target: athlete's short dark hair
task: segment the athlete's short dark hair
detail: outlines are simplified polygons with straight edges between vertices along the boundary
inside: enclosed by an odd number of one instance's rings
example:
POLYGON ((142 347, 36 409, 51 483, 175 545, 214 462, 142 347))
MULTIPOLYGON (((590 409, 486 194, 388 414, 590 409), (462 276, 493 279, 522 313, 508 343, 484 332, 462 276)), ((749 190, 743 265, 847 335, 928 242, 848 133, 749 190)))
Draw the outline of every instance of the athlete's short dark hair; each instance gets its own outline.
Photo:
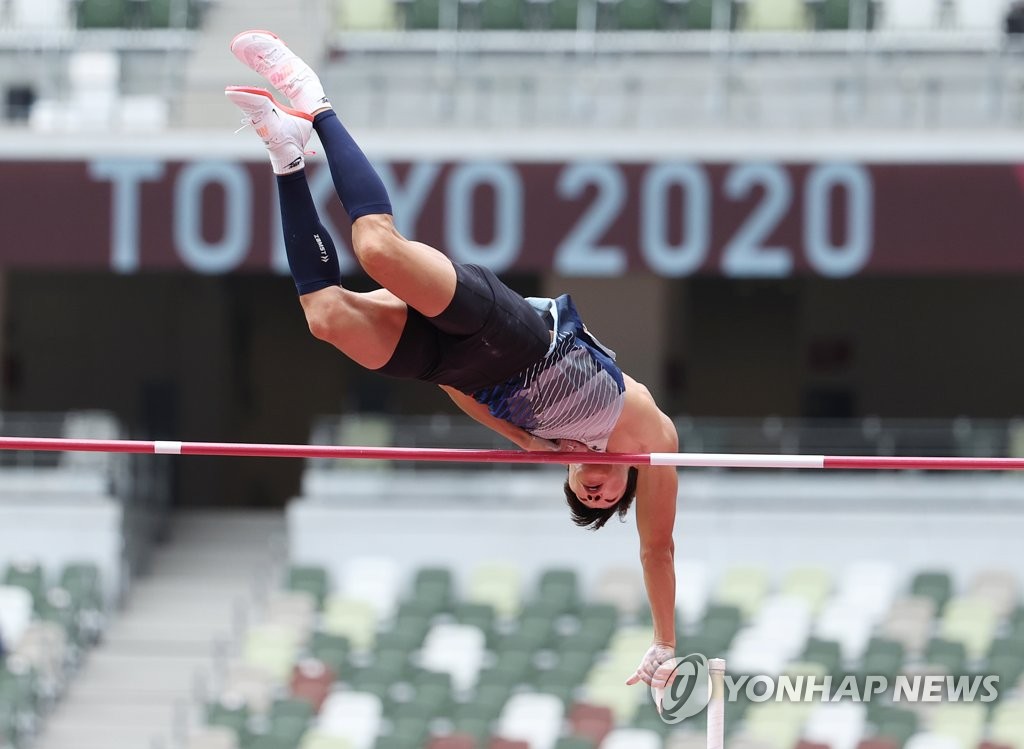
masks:
POLYGON ((563 487, 567 503, 570 509, 572 520, 577 526, 593 530, 597 530, 603 527, 616 513, 624 523, 628 512, 635 498, 638 476, 638 468, 630 467, 628 471, 627 482, 624 493, 616 504, 608 507, 599 508, 591 506, 580 500, 571 488, 567 479, 563 487))

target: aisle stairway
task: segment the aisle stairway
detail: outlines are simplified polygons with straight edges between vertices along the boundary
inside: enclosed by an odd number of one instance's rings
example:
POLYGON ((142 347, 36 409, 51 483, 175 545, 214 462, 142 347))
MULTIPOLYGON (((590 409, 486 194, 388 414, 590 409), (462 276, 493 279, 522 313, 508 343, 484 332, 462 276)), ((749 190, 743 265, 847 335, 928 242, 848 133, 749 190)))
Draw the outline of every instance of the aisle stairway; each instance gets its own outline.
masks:
POLYGON ((261 596, 271 581, 284 534, 284 520, 280 514, 252 513, 190 513, 174 519, 170 542, 155 554, 151 572, 137 580, 127 599, 125 609, 114 614, 104 641, 93 651, 71 685, 69 693, 48 721, 35 749, 152 749, 173 747, 175 735, 186 727, 194 701, 212 681, 218 644, 226 642, 244 620, 246 609, 261 596))
POLYGON ((267 85, 259 76, 247 70, 231 55, 228 46, 232 38, 240 31, 251 28, 269 29, 285 39, 291 48, 316 67, 325 55, 331 24, 330 5, 324 0, 304 0, 284 2, 269 0, 221 0, 212 6, 204 21, 196 47, 184 63, 185 67, 179 124, 186 127, 228 128, 238 119, 236 109, 226 102, 223 92, 225 85, 267 85))

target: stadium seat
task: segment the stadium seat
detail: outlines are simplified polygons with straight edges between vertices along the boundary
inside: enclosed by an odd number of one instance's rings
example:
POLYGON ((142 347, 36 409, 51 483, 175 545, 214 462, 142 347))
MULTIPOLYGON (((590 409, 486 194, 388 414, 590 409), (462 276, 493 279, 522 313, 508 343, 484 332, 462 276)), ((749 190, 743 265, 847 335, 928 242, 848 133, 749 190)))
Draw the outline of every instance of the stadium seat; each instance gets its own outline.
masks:
POLYGON ((965 645, 961 642, 948 640, 940 638, 933 638, 925 648, 924 659, 926 664, 939 666, 942 670, 941 672, 953 675, 959 675, 964 673, 967 660, 967 653, 965 645))
POLYGON ((390 30, 395 28, 396 21, 394 0, 341 0, 336 4, 337 18, 337 27, 343 30, 390 30))
POLYGON ((31 594, 34 604, 38 605, 43 599, 46 588, 42 566, 34 560, 23 560, 7 564, 2 584, 6 586, 14 586, 23 588, 31 594))
POLYGON ((971 580, 966 593, 967 597, 987 600, 998 617, 1007 617, 1016 607, 1019 600, 1018 582, 1014 573, 1008 570, 991 569, 978 572, 971 580))
POLYGON ((438 624, 431 629, 424 642, 421 654, 421 664, 423 668, 449 674, 456 689, 464 690, 472 687, 476 682, 483 663, 486 644, 484 634, 477 628, 470 625, 450 624, 438 624))
POLYGON ((81 0, 78 6, 78 25, 84 28, 114 28, 125 27, 127 23, 124 0, 81 0))
POLYGON ((601 572, 590 600, 595 602, 612 604, 623 615, 629 617, 635 617, 646 602, 641 574, 635 567, 609 567, 601 572))
POLYGON ((322 626, 327 633, 344 636, 355 650, 367 650, 373 647, 376 636, 377 613, 374 606, 366 601, 332 596, 327 599, 322 619, 322 626))
POLYGON ((983 656, 989 649, 994 639, 999 623, 999 618, 987 599, 967 598, 953 598, 947 605, 938 631, 942 637, 963 642, 966 647, 968 656, 975 659, 983 656))
POLYGON ((1014 699, 1003 700, 993 708, 988 733, 988 737, 991 742, 1004 743, 1016 747, 1024 746, 1024 698, 1019 696, 1014 699))
POLYGON ((407 28, 421 30, 436 30, 440 28, 440 7, 443 2, 449 2, 453 0, 410 0, 407 6, 405 17, 407 28))
POLYGON ((814 635, 822 639, 837 641, 840 645, 844 660, 852 662, 859 661, 863 656, 871 636, 872 624, 863 610, 852 606, 846 600, 833 600, 825 606, 814 626, 814 635))
POLYGON ((837 584, 835 599, 849 603, 853 607, 860 608, 863 614, 873 622, 878 622, 889 609, 896 595, 899 582, 895 568, 890 564, 882 562, 870 562, 862 561, 849 564, 844 569, 837 584))
POLYGON ((239 745, 235 732, 229 728, 214 726, 206 726, 189 739, 185 749, 238 749, 239 745))
POLYGON ((884 0, 881 11, 880 28, 887 30, 910 31, 920 31, 933 29, 937 27, 939 19, 939 9, 938 0, 884 0))
POLYGON ((231 696, 230 705, 240 701, 245 705, 249 713, 264 715, 269 709, 278 686, 282 680, 263 666, 247 663, 229 663, 222 694, 231 696))
POLYGON ((932 629, 935 606, 933 599, 922 597, 900 598, 895 602, 880 627, 880 635, 891 640, 897 641, 910 653, 915 655, 921 653, 929 638, 932 629))
POLYGON ((855 749, 863 734, 867 716, 866 705, 850 702, 817 704, 809 715, 804 730, 804 736, 811 741, 823 743, 835 749, 855 749))
POLYGON ((70 17, 68 0, 16 0, 10 10, 12 26, 20 30, 65 30, 68 26, 70 17))
POLYGON ((956 11, 956 21, 958 28, 975 31, 988 31, 997 34, 1002 32, 1004 20, 1008 6, 1007 0, 957 0, 956 11))
POLYGON ((479 565, 471 573, 466 597, 469 602, 487 604, 493 607, 496 613, 502 617, 512 617, 518 614, 522 604, 521 576, 519 567, 511 563, 492 562, 479 565))
POLYGON ((305 633, 290 627, 279 624, 263 624, 250 629, 246 636, 243 652, 243 658, 247 664, 263 669, 276 680, 283 683, 290 675, 305 633))
POLYGON ((250 713, 248 707, 240 696, 230 693, 226 693, 220 697, 220 701, 207 706, 206 719, 208 726, 224 728, 231 731, 239 743, 244 744, 249 740, 248 722, 250 713))
POLYGON ((541 0, 540 4, 545 6, 545 27, 552 30, 577 30, 579 22, 579 6, 580 0, 541 0))
POLYGON ((303 701, 309 705, 313 711, 318 712, 331 691, 331 687, 337 676, 337 672, 332 669, 323 661, 315 658, 305 658, 295 664, 289 684, 290 693, 293 697, 303 701))
POLYGON ((948 737, 957 741, 960 746, 969 747, 976 747, 980 742, 983 736, 988 715, 988 707, 980 703, 941 703, 935 706, 935 710, 930 722, 930 732, 938 736, 948 737))
POLYGON ((599 746, 606 736, 614 726, 615 719, 611 709, 603 705, 596 705, 583 702, 578 702, 571 707, 568 717, 572 729, 572 733, 589 740, 599 746))
POLYGON ((301 641, 306 641, 314 626, 317 614, 318 602, 315 596, 311 592, 305 591, 275 591, 270 594, 267 601, 262 623, 279 625, 286 629, 292 630, 299 634, 301 641))
POLYGON ((677 614, 682 622, 687 625, 693 625, 700 621, 704 615, 711 593, 711 584, 707 565, 701 560, 686 559, 676 561, 675 567, 676 585, 676 600, 677 614))
POLYGON ((900 745, 894 740, 890 738, 880 737, 874 737, 861 740, 856 749, 900 749, 900 745))
POLYGON ((560 738, 556 743, 554 749, 596 749, 597 744, 590 739, 583 736, 569 736, 560 738))
POLYGON ((19 642, 29 625, 32 617, 33 607, 32 595, 26 588, 14 586, 0 586, 0 632, 3 638, 4 648, 11 650, 16 649, 19 642))
POLYGON ((573 569, 547 569, 540 575, 535 601, 555 606, 560 613, 578 610, 580 602, 580 594, 577 574, 573 569))
POLYGON ((800 598, 806 601, 812 614, 819 612, 830 594, 832 586, 831 576, 826 569, 819 567, 802 567, 791 570, 785 577, 780 588, 780 593, 785 596, 800 598))
POLYGON ((919 719, 917 714, 911 710, 905 709, 882 703, 877 705, 873 704, 869 706, 869 715, 871 722, 875 724, 875 733, 878 737, 889 739, 902 747, 909 738, 918 731, 919 719))
POLYGON ((358 692, 340 692, 331 695, 322 706, 316 730, 322 736, 347 739, 353 749, 370 749, 380 731, 383 711, 381 700, 376 695, 358 692))
POLYGON ((758 31, 801 31, 808 30, 810 26, 806 7, 803 0, 748 0, 745 4, 745 8, 742 14, 741 28, 745 30, 758 31))
POLYGON ((289 569, 286 584, 286 589, 294 591, 306 591, 313 595, 318 608, 322 608, 330 589, 330 585, 327 570, 321 566, 293 566, 289 569))
POLYGON ((661 29, 663 20, 661 13, 662 7, 661 0, 620 0, 614 5, 615 17, 615 27, 622 30, 643 31, 651 31, 661 29))
POLYGON ((521 30, 525 28, 525 20, 521 0, 480 0, 480 26, 486 30, 521 30))
POLYGON ((891 678, 897 674, 904 661, 904 648, 902 644, 893 640, 889 640, 882 638, 872 638, 869 643, 858 673, 869 675, 873 674, 882 675, 891 678))
POLYGON ((426 613, 430 615, 449 610, 452 605, 453 585, 451 571, 445 568, 422 568, 416 572, 413 587, 412 600, 426 613))
POLYGON ((952 580, 949 574, 943 571, 922 571, 915 575, 911 584, 911 593, 916 596, 922 596, 932 599, 936 606, 936 612, 941 614, 947 602, 952 597, 952 580))
POLYGON ((303 738, 301 743, 298 749, 364 749, 368 749, 369 744, 358 746, 345 737, 327 734, 323 733, 318 730, 314 730, 306 733, 303 738))
POLYGON ((802 657, 804 661, 821 664, 827 673, 834 675, 839 674, 842 661, 842 654, 840 645, 837 641, 812 638, 807 641, 802 657))
POLYGON ((656 731, 640 729, 616 729, 609 733, 600 749, 661 749, 662 743, 661 736, 656 731))
POLYGON ((905 744, 904 749, 963 749, 962 745, 955 739, 947 736, 938 735, 928 732, 914 734, 905 744))
POLYGON ((747 619, 752 618, 762 604, 767 594, 769 586, 768 576, 764 568, 750 567, 733 567, 728 570, 718 584, 717 593, 713 598, 717 603, 737 606, 747 619))
POLYGON ((401 571, 399 565, 392 557, 357 557, 349 560, 344 567, 338 587, 338 594, 350 599, 366 601, 373 605, 378 618, 385 619, 393 616, 397 608, 401 591, 401 571))
POLYGON ((521 693, 513 696, 504 707, 498 721, 495 734, 504 738, 526 741, 531 749, 553 749, 560 730, 564 710, 563 703, 551 694, 521 693))
POLYGON ((800 703, 766 702, 752 705, 745 714, 741 734, 743 738, 781 749, 795 746, 810 710, 810 705, 800 703))
POLYGON ((51 699, 56 697, 63 685, 65 674, 65 668, 70 659, 67 632, 58 624, 53 622, 33 621, 26 629, 12 655, 24 660, 38 676, 42 691, 51 699))
POLYGON ((462 603, 454 606, 454 618, 458 623, 476 627, 482 631, 489 646, 494 644, 494 624, 496 616, 494 607, 488 604, 476 603, 462 603))

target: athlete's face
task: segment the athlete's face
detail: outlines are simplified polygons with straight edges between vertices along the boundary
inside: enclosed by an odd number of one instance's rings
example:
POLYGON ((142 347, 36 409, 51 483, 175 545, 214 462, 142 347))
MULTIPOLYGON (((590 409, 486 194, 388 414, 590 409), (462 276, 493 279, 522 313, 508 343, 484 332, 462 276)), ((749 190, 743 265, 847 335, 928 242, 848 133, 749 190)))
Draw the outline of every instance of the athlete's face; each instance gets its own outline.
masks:
POLYGON ((570 488, 583 503, 593 508, 604 509, 616 505, 625 491, 628 477, 628 465, 597 464, 570 464, 568 468, 568 480, 570 488))

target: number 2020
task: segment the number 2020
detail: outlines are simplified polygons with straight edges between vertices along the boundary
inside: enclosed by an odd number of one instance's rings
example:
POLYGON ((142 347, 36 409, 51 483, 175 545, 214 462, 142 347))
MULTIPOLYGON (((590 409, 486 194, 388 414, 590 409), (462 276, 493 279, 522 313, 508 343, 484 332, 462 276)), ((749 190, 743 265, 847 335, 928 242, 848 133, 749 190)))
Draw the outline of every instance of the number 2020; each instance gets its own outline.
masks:
MULTIPOLYGON (((650 166, 643 175, 640 198, 639 247, 644 261, 651 270, 665 276, 680 277, 696 273, 706 262, 710 251, 713 220, 712 188, 705 168, 689 162, 667 162, 650 166), (681 198, 683 236, 675 242, 669 237, 670 200, 681 198)), ((874 232, 873 186, 870 174, 861 165, 831 161, 811 167, 803 184, 803 252, 810 269, 823 276, 839 278, 854 275, 863 269, 871 258, 874 232), (834 193, 844 200, 846 235, 840 243, 833 240, 831 214, 834 193)), ((763 192, 755 206, 725 244, 721 257, 721 272, 730 277, 782 278, 794 273, 794 248, 768 245, 770 236, 794 207, 793 177, 779 163, 739 163, 728 170, 722 186, 723 198, 732 201, 748 200, 759 187, 763 192)), ((558 247, 555 256, 555 270, 566 275, 620 275, 629 265, 625 248, 601 243, 601 239, 622 213, 627 197, 626 177, 618 166, 604 162, 581 162, 566 166, 557 185, 560 198, 573 201, 582 198, 589 186, 596 188, 596 196, 558 247)))

